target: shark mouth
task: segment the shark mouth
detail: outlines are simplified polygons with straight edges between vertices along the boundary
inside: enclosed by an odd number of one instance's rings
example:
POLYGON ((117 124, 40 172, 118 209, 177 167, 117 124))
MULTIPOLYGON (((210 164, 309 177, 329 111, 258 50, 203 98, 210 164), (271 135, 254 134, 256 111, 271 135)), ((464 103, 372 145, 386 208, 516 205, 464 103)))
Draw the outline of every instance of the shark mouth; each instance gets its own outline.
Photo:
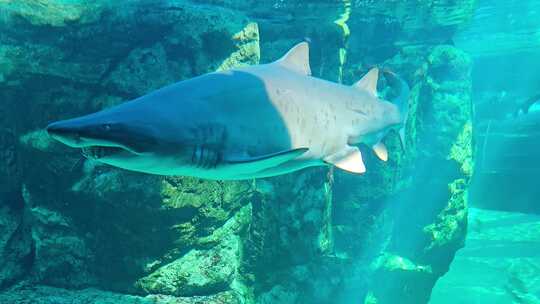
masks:
POLYGON ((88 146, 82 148, 82 155, 87 158, 90 159, 97 160, 105 157, 109 157, 123 152, 129 152, 129 151, 120 147, 106 146, 88 146))

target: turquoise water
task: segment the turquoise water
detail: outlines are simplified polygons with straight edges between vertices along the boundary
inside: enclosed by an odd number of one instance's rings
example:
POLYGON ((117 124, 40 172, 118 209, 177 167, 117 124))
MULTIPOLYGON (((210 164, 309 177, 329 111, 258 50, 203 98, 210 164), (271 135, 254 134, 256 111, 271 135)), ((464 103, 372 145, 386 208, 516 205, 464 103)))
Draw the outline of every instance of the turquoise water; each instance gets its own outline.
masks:
POLYGON ((537 175, 540 170, 537 140, 540 115, 540 1, 459 0, 455 1, 406 1, 320 0, 316 1, 162 0, 156 1, 0 0, 0 303, 275 304, 540 303, 540 234, 537 175), (180 84, 172 99, 154 98, 141 109, 126 112, 114 118, 123 125, 108 121, 76 133, 46 127, 53 122, 108 109, 166 86, 213 72, 221 73, 180 84), (281 73, 257 74, 247 67, 274 62, 300 43, 300 51, 281 73), (107 164, 102 160, 119 152, 132 156, 167 154, 148 165, 147 158, 136 158, 125 171, 119 163, 107 164), (316 155, 305 169, 295 161, 322 146, 328 155, 316 155), (196 164, 184 174, 159 175, 178 164, 196 164), (376 86, 374 78, 352 86, 376 66, 381 70, 376 86), (92 150, 69 147, 70 141, 93 141, 92 150), (388 111, 377 120, 372 111, 383 103, 388 111), (371 147, 381 138, 387 150, 388 161, 380 149, 371 147), (223 165, 232 165, 228 175, 216 175, 223 165), (345 112, 362 117, 345 124, 345 112), (212 112, 193 100, 217 105, 212 112), (406 91, 396 79, 407 83, 406 102, 398 102, 406 91), (298 138, 308 138, 309 147, 298 146, 298 138), (397 131, 405 126, 403 143, 397 131), (254 170, 274 173, 261 175, 252 174, 254 170), (332 82, 309 82, 312 77, 332 82))

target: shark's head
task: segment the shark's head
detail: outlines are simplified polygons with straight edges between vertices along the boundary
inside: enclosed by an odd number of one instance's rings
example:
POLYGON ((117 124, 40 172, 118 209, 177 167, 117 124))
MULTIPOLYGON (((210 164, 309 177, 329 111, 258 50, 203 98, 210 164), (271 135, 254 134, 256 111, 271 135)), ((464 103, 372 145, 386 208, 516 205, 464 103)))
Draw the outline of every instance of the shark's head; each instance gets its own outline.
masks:
POLYGON ((145 126, 141 124, 128 123, 113 116, 107 115, 98 115, 101 113, 97 113, 86 116, 55 122, 48 125, 46 129, 49 135, 53 138, 73 148, 81 148, 84 154, 90 158, 103 159, 114 157, 120 157, 123 155, 140 155, 150 151, 150 147, 156 144, 156 138, 153 133, 151 126, 145 126))
POLYGON ((147 171, 145 168, 154 166, 157 158, 174 158, 181 162, 185 158, 189 158, 188 147, 184 147, 179 135, 181 131, 165 133, 156 131, 166 129, 160 124, 167 124, 166 119, 160 119, 157 114, 143 111, 138 111, 144 115, 131 115, 129 108, 115 108, 76 118, 55 122, 48 125, 46 129, 49 135, 60 142, 74 148, 80 148, 85 157, 104 163, 130 170, 141 171, 147 171))

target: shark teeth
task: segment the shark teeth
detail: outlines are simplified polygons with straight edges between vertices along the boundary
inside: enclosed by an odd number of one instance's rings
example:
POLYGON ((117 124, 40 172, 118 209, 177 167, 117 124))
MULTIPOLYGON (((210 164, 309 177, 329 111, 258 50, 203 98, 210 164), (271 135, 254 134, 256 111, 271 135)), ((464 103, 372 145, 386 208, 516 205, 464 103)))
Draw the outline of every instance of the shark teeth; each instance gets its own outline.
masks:
POLYGON ((123 149, 115 147, 95 146, 90 146, 88 147, 83 147, 82 150, 82 155, 87 158, 97 160, 114 154, 122 151, 123 149))
POLYGON ((82 148, 82 155, 87 158, 90 159, 99 159, 103 157, 105 155, 104 150, 102 147, 86 147, 82 148))

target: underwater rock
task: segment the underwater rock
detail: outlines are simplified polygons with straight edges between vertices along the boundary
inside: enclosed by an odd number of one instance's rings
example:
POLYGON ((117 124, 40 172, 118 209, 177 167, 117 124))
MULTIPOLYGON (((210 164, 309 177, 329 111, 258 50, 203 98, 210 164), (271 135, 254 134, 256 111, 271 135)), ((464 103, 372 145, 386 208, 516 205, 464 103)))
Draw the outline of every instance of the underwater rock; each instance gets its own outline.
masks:
POLYGON ((244 241, 243 261, 241 269, 246 285, 254 292, 254 303, 315 303, 329 300, 332 294, 343 282, 343 276, 348 265, 334 255, 333 248, 332 223, 331 211, 332 207, 331 193, 327 178, 328 168, 315 168, 281 176, 265 179, 264 183, 270 184, 263 187, 273 189, 272 193, 258 190, 252 198, 252 217, 244 241))
POLYGON ((48 135, 46 131, 39 129, 41 130, 36 130, 28 133, 20 137, 19 140, 22 145, 32 149, 38 150, 42 152, 49 152, 59 150, 54 147, 59 147, 52 138, 48 135))
MULTIPOLYGON (((214 230, 210 236, 199 236, 193 240, 198 245, 177 259, 161 266, 147 276, 138 280, 135 285, 140 291, 150 294, 154 293, 181 296, 189 296, 211 294, 231 289, 238 289, 240 283, 234 284, 232 283, 239 278, 238 270, 241 262, 241 241, 239 233, 244 230, 249 223, 251 212, 251 205, 246 205, 239 210, 222 226, 214 230)), ((156 260, 155 265, 160 265, 156 260)))
POLYGON ((3 198, 1 202, 0 213, 0 289, 9 286, 29 273, 33 258, 33 247, 30 235, 30 227, 28 218, 26 211, 22 205, 22 197, 19 202, 7 201, 3 198))
POLYGON ((0 288, 8 286, 28 273, 31 265, 33 251, 30 233, 30 224, 27 207, 23 199, 22 188, 22 169, 20 165, 19 151, 14 132, 9 129, 0 129, 0 288))
POLYGON ((486 210, 471 208, 469 214, 469 230, 465 247, 459 251, 447 274, 435 285, 430 303, 437 304, 456 303, 456 301, 466 302, 491 303, 540 303, 540 257, 537 251, 540 244, 540 217, 536 215, 486 210))
POLYGON ((124 62, 121 62, 105 82, 105 85, 111 86, 125 94, 130 94, 143 95, 145 92, 157 89, 166 85, 173 83, 182 75, 189 75, 191 67, 187 61, 184 62, 168 60, 166 52, 162 44, 158 43, 149 48, 139 48, 132 50, 124 62), (148 75, 155 75, 149 78, 148 75))
POLYGON ((190 23, 180 28, 176 27, 160 41, 150 47, 133 49, 125 59, 116 65, 105 80, 104 85, 125 95, 132 95, 139 96, 182 79, 191 78, 203 73, 246 65, 251 65, 259 62, 258 29, 256 23, 246 23, 244 28, 238 27, 245 22, 241 17, 230 13, 201 10, 202 11, 193 10, 194 16, 186 16, 182 18, 190 18, 190 23))
POLYGON ((161 181, 161 194, 163 207, 172 210, 194 210, 194 216, 187 221, 178 223, 172 227, 177 237, 174 243, 180 252, 184 248, 203 246, 214 246, 220 243, 223 238, 231 234, 238 234, 250 221, 250 212, 248 208, 253 190, 250 182, 244 181, 225 182, 204 180, 190 177, 167 177, 161 181))
POLYGON ((60 47, 54 45, 40 44, 16 45, 2 44, 0 52, 5 60, 2 73, 6 85, 15 87, 21 84, 21 79, 48 77, 56 77, 89 84, 98 82, 100 77, 107 69, 107 62, 100 62, 90 63, 78 62, 68 54, 60 47))
POLYGON ((368 294, 364 300, 364 303, 396 303, 397 296, 401 298, 400 303, 425 303, 426 299, 422 299, 422 297, 429 296, 434 279, 434 275, 430 265, 419 265, 404 257, 395 255, 389 253, 385 253, 373 263, 374 271, 371 285, 373 289, 368 294), (379 292, 381 289, 386 291, 383 293, 379 292))
POLYGON ((0 303, 41 304, 86 304, 90 303, 95 304, 189 304, 198 304, 202 303, 209 304, 238 304, 243 303, 233 294, 229 292, 225 292, 214 295, 189 297, 183 298, 161 295, 136 296, 93 289, 71 290, 38 285, 36 286, 21 285, 12 288, 0 294, 0 303))
MULTIPOLYGON (((402 153, 397 136, 390 135, 384 140, 390 152, 389 161, 383 164, 366 149, 364 155, 367 167, 373 169, 360 178, 341 174, 334 175, 334 225, 335 249, 339 256, 349 257, 372 265, 371 269, 359 268, 368 281, 351 281, 351 288, 366 288, 365 303, 426 303, 429 299, 431 289, 439 277, 447 271, 456 251, 462 247, 466 233, 467 211, 466 193, 472 172, 471 84, 470 79, 471 60, 467 54, 450 45, 403 47, 398 55, 385 62, 385 66, 391 70, 399 72, 411 86, 409 117, 407 124, 406 153, 402 153), (390 260, 408 261, 401 267, 388 267, 385 257, 396 257, 390 260), (407 265, 417 265, 426 271, 419 271, 414 267, 404 267, 407 265), (364 242, 354 242, 355 238, 364 242), (416 289, 410 286, 423 286, 416 289), (409 210, 420 210, 413 213, 409 210)), ((350 65, 345 75, 351 75, 358 66, 350 65)), ((391 99, 394 93, 390 90, 381 92, 391 99)))
POLYGON ((17 144, 14 132, 9 129, 0 129, 0 196, 10 196, 13 192, 20 191, 21 183, 21 170, 18 157, 19 157, 17 144))
POLYGON ((232 37, 233 40, 237 49, 230 54, 217 69, 218 71, 231 69, 232 68, 258 64, 260 61, 260 55, 259 34, 258 23, 251 22, 246 25, 246 27, 239 32, 235 33, 232 37))
POLYGON ((284 287, 280 285, 275 285, 277 286, 273 286, 271 290, 261 295, 257 303, 264 304, 270 304, 274 303, 287 304, 291 304, 298 303, 298 294, 293 290, 288 290, 284 287))
POLYGON ((56 0, 48 1, 34 1, 23 0, 15 2, 9 1, 2 3, 2 9, 8 14, 3 18, 19 18, 35 26, 47 26, 58 27, 76 23, 81 24, 97 21, 103 5, 106 1, 95 1, 91 3, 73 2, 60 1, 56 0))
POLYGON ((393 225, 394 233, 386 250, 409 260, 415 264, 431 270, 417 275, 415 271, 405 270, 406 275, 396 277, 392 271, 384 267, 377 267, 375 279, 372 283, 371 300, 376 299, 380 303, 426 303, 429 299, 431 289, 439 277, 446 273, 454 257, 456 251, 463 246, 467 227, 467 189, 472 173, 471 85, 470 78, 471 61, 469 56, 453 46, 444 45, 417 51, 424 52, 425 63, 409 77, 416 80, 412 90, 409 126, 411 137, 409 147, 413 152, 406 161, 415 161, 415 171, 410 185, 406 187, 404 196, 397 200, 398 205, 388 209, 397 218, 393 225), (421 208, 422 212, 412 214, 408 211, 412 208, 421 208), (407 289, 402 286, 422 286, 421 288, 407 289), (437 173, 429 168, 437 167, 437 173), (393 284, 386 283, 391 279, 393 284))
POLYGON ((92 255, 84 241, 73 229, 73 227, 65 217, 58 213, 39 207, 31 208, 31 214, 33 219, 32 228, 32 238, 35 249, 32 273, 40 283, 60 287, 78 288, 89 285, 96 281, 89 272, 88 266, 92 264, 92 255))
POLYGON ((227 290, 238 267, 239 259, 239 249, 240 241, 237 236, 230 236, 222 241, 222 243, 208 250, 199 250, 193 249, 180 258, 168 264, 161 267, 151 274, 139 280, 135 285, 146 293, 153 294, 165 294, 177 296, 192 296, 218 293, 227 290))

